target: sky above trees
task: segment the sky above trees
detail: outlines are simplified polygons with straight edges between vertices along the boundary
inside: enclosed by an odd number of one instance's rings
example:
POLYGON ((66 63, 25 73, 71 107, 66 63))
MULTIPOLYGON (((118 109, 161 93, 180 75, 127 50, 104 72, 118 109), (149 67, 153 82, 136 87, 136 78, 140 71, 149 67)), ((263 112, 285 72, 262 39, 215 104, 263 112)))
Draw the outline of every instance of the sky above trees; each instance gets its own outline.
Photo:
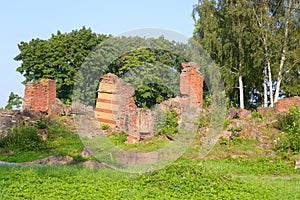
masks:
POLYGON ((0 107, 4 107, 11 91, 23 97, 24 87, 21 83, 25 78, 15 70, 21 64, 12 59, 19 53, 17 45, 22 41, 29 41, 36 38, 48 39, 59 30, 62 32, 69 32, 75 29, 79 29, 83 26, 91 28, 95 33, 118 35, 125 32, 141 28, 153 28, 168 29, 182 34, 191 38, 194 28, 194 23, 191 14, 194 6, 198 0, 173 1, 169 0, 161 1, 157 0, 149 1, 140 1, 136 0, 122 1, 73 1, 69 0, 61 1, 56 0, 44 2, 35 0, 23 1, 12 0, 3 2, 0 9, 0 22, 2 30, 0 41, 0 64, 1 68, 0 79, 0 107))

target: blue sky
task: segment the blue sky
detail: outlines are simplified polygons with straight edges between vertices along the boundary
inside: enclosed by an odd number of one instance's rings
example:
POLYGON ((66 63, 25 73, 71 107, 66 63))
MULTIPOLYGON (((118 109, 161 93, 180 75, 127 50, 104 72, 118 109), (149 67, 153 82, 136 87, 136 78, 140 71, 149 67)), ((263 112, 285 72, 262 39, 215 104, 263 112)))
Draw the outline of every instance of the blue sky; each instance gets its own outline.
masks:
POLYGON ((69 32, 75 29, 79 29, 83 26, 91 28, 93 32, 107 34, 118 35, 133 30, 143 28, 153 28, 168 29, 182 34, 191 38, 194 27, 194 23, 191 15, 193 7, 193 5, 197 4, 197 0, 154 0, 150 1, 136 0, 117 1, 115 0, 88 0, 84 1, 74 0, 53 0, 49 1, 31 0, 23 1, 11 0, 1 2, 0 13, 1 34, 0 41, 0 108, 5 106, 10 92, 16 93, 23 97, 24 87, 21 83, 24 78, 16 69, 22 63, 12 60, 19 52, 17 45, 22 41, 29 41, 34 38, 48 39, 51 35, 59 30, 62 32, 69 32))

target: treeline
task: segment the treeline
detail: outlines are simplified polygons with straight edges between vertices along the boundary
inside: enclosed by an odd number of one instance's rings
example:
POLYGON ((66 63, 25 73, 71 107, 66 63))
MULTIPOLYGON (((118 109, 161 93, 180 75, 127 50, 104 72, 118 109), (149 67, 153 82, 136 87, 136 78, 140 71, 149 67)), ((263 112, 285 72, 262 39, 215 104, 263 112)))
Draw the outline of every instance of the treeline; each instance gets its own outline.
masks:
POLYGON ((193 10, 193 15, 195 22, 194 38, 203 46, 219 67, 224 81, 227 95, 234 106, 239 106, 242 108, 254 108, 258 106, 271 107, 277 102, 280 97, 286 97, 300 95, 300 17, 299 13, 300 9, 300 4, 299 0, 200 0, 193 10))
MULTIPOLYGON (((96 98, 99 81, 104 74, 111 72, 128 81, 135 86, 136 91, 135 100, 137 105, 141 107, 150 107, 167 99, 175 96, 179 89, 171 90, 170 83, 161 78, 162 74, 169 75, 175 71, 179 73, 181 70, 181 63, 188 60, 179 54, 185 51, 187 45, 173 41, 168 41, 162 36, 158 38, 124 37, 114 37, 110 35, 96 34, 89 28, 84 27, 79 30, 74 30, 69 33, 62 33, 59 31, 46 40, 34 39, 28 42, 22 42, 18 45, 20 52, 15 58, 16 61, 21 61, 21 66, 16 69, 25 77, 24 85, 26 82, 38 81, 43 78, 47 78, 56 80, 57 88, 57 97, 67 104, 74 100, 90 105, 94 106, 96 98), (130 76, 135 78, 130 80, 130 76)), ((179 78, 177 73, 177 78, 168 78, 175 81, 179 78)))
MULTIPOLYGON (((279 98, 300 95, 300 5, 299 0, 210 0, 200 0, 193 10, 193 17, 195 21, 195 28, 193 34, 193 41, 201 44, 217 65, 225 85, 225 90, 229 105, 242 108, 253 109, 259 106, 271 107, 277 102, 279 98)), ((17 69, 25 78, 24 83, 35 81, 45 78, 55 79, 57 83, 57 97, 67 104, 75 99, 94 106, 100 77, 106 73, 111 72, 132 83, 136 87, 135 103, 141 107, 149 107, 164 100, 178 95, 178 89, 169 88, 178 80, 178 76, 172 72, 181 72, 181 62, 189 61, 188 51, 191 46, 173 41, 168 41, 162 36, 158 38, 120 37, 115 37, 111 35, 95 34, 91 29, 83 27, 79 30, 74 30, 69 33, 58 32, 46 40, 34 39, 28 42, 22 42, 18 45, 20 52, 14 59, 22 63, 17 69), (175 81, 165 83, 163 79, 175 81), (167 74, 167 77, 162 77, 161 74, 167 74), (168 70, 163 66, 169 66, 168 70)), ((209 98, 208 87, 205 87, 205 96, 209 98)))

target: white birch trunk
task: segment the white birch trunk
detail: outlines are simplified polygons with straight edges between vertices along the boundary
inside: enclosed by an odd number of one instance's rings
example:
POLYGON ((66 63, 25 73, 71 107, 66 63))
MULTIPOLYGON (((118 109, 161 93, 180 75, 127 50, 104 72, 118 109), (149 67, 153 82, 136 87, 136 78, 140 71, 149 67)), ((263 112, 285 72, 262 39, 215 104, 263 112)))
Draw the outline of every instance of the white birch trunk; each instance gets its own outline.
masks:
POLYGON ((268 58, 267 63, 268 74, 269 84, 269 89, 270 103, 270 107, 273 107, 274 106, 273 93, 273 88, 272 77, 271 66, 270 61, 268 58))
POLYGON ((244 98, 243 83, 242 77, 240 74, 239 79, 239 92, 240 106, 241 109, 244 109, 244 98))
POLYGON ((264 100, 263 107, 268 107, 268 101, 267 86, 267 76, 268 78, 267 73, 267 68, 265 68, 263 74, 264 72, 264 79, 263 86, 264 92, 263 90, 264 94, 264 100))
POLYGON ((283 46, 280 63, 279 70, 278 74, 276 87, 274 99, 274 103, 276 103, 278 101, 280 89, 280 85, 281 85, 283 69, 286 57, 286 51, 287 43, 289 28, 289 15, 291 7, 291 1, 288 1, 288 4, 286 10, 285 22, 285 26, 284 41, 283 46))

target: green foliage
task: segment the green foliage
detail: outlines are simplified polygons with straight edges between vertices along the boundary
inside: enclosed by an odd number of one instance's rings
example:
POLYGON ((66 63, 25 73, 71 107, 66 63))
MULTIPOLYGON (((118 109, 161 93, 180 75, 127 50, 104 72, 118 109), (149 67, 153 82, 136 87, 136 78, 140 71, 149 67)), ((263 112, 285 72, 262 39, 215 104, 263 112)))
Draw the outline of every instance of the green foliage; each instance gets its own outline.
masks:
POLYGON ((13 108, 20 109, 22 104, 22 99, 19 95, 12 92, 11 92, 9 96, 9 98, 7 102, 7 105, 5 107, 6 110, 12 110, 13 108))
POLYGON ((197 121, 198 125, 198 129, 206 127, 208 127, 210 123, 210 119, 209 115, 205 114, 207 115, 200 115, 197 121))
POLYGON ((219 144, 224 145, 235 144, 239 144, 243 142, 243 140, 240 136, 240 132, 242 131, 242 126, 239 126, 234 128, 230 126, 229 131, 231 131, 231 135, 229 139, 225 137, 220 137, 219 144))
POLYGON ((41 138, 38 134, 38 129, 35 127, 23 127, 18 129, 14 129, 10 132, 4 137, 0 139, 0 148, 10 148, 14 150, 25 151, 36 151, 40 150, 45 147, 45 143, 43 142, 41 138))
POLYGON ((101 127, 102 130, 108 130, 110 128, 109 124, 102 124, 101 127))
POLYGON ((122 132, 112 132, 108 137, 109 139, 114 145, 121 146, 125 144, 127 140, 127 136, 128 136, 126 133, 122 132))
POLYGON ((276 140, 275 142, 275 146, 276 150, 284 152, 293 153, 295 153, 300 152, 300 110, 296 107, 291 107, 289 113, 283 113, 278 115, 277 117, 278 123, 277 122, 277 127, 282 131, 280 135, 276 140))
POLYGON ((178 133, 178 116, 175 110, 170 109, 172 110, 167 109, 166 112, 165 117, 165 122, 164 127, 160 130, 159 134, 162 135, 173 135, 177 133, 178 133))
POLYGON ((149 138, 143 141, 136 143, 132 144, 128 144, 126 143, 128 134, 123 132, 112 132, 108 137, 111 143, 115 145, 124 150, 134 151, 143 152, 148 152, 157 150, 164 147, 164 146, 168 144, 169 140, 160 138, 158 137, 149 138))
POLYGON ((50 118, 43 116, 37 120, 34 124, 35 127, 39 129, 46 129, 50 126, 54 124, 54 123, 50 118))
POLYGON ((161 102, 170 98, 175 97, 175 94, 167 87, 166 86, 155 83, 150 83, 148 84, 140 85, 137 89, 136 87, 135 101, 138 107, 149 108, 150 108, 154 105, 161 103, 161 102))
POLYGON ((231 128, 230 130, 232 133, 230 139, 234 141, 240 141, 239 138, 240 140, 239 136, 240 138, 240 131, 243 129, 242 126, 239 126, 235 128, 231 128))
POLYGON ((83 146, 82 142, 77 134, 71 133, 66 131, 64 126, 58 124, 54 121, 45 117, 41 117, 36 123, 22 126, 14 129, 6 136, 0 139, 0 150, 12 150, 13 154, 10 155, 0 154, 0 160, 11 162, 21 162, 30 161, 38 159, 51 155, 55 155, 57 154, 74 156, 80 158, 80 150, 82 150, 83 146), (46 141, 42 141, 42 135, 46 136, 46 141))
POLYGON ((158 38, 125 37, 113 37, 100 44, 86 59, 77 77, 79 78, 75 85, 76 85, 75 92, 81 102, 87 102, 91 105, 93 105, 95 101, 95 91, 98 85, 100 77, 107 73, 113 73, 128 83, 132 84, 135 89, 135 97, 136 105, 140 107, 150 107, 155 104, 179 94, 179 73, 181 70, 181 62, 186 61, 181 55, 185 52, 186 45, 172 41, 165 40, 163 36, 158 38))
POLYGON ((193 8, 193 16, 195 21, 194 38, 204 47, 207 52, 219 67, 225 86, 226 95, 230 100, 234 106, 239 105, 239 83, 238 79, 241 75, 244 85, 244 96, 246 109, 254 109, 263 103, 263 84, 265 80, 269 86, 272 85, 280 84, 280 95, 291 96, 299 95, 300 88, 299 85, 300 76, 299 72, 300 68, 298 56, 300 49, 299 33, 300 28, 298 23, 300 18, 297 1, 288 1, 284 3, 281 1, 268 1, 264 3, 260 1, 252 1, 242 0, 238 1, 218 0, 202 0, 193 8), (269 74, 267 74, 266 66, 270 67, 269 74))
POLYGON ((258 119, 256 120, 262 121, 264 117, 262 113, 261 113, 256 110, 254 110, 251 114, 251 118, 254 119, 258 119))
POLYGON ((118 171, 109 169, 91 170, 69 166, 61 167, 47 166, 39 167, 35 166, 29 167, 24 167, 0 166, 0 175, 2 180, 0 183, 0 194, 8 199, 110 199, 221 199, 299 199, 300 196, 298 191, 299 177, 299 171, 290 168, 283 162, 271 162, 265 159, 258 160, 251 162, 239 159, 216 160, 208 161, 195 161, 184 159, 180 159, 171 165, 158 171, 140 175, 122 173, 118 171))
POLYGON ((103 35, 99 35, 84 27, 79 30, 74 30, 71 32, 62 34, 59 30, 56 34, 52 34, 50 39, 44 40, 37 38, 27 42, 21 42, 18 46, 20 52, 14 59, 23 63, 17 69, 25 78, 24 83, 35 81, 38 81, 43 78, 47 78, 56 80, 57 92, 57 97, 67 103, 71 101, 72 91, 77 73, 84 60, 94 47, 109 36, 103 35))

